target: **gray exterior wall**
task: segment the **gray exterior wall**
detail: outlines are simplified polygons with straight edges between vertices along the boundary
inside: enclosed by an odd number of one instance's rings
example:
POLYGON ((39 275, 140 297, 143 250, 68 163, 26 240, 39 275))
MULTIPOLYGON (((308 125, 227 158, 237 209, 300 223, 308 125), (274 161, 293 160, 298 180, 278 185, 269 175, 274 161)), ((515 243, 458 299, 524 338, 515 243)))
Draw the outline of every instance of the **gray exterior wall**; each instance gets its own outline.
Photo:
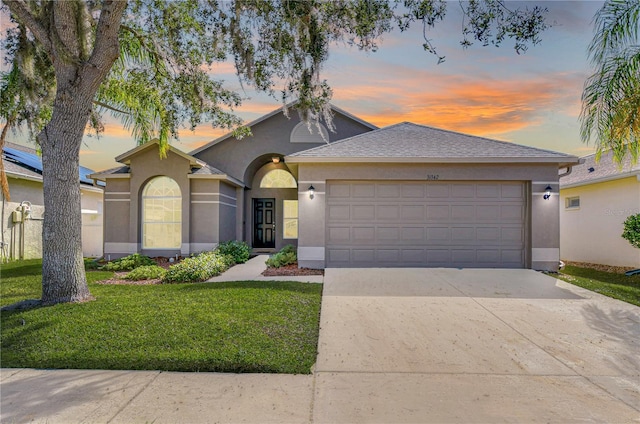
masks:
POLYGON ((137 246, 130 236, 130 217, 131 203, 137 201, 131 197, 130 179, 127 174, 126 178, 111 178, 107 179, 104 196, 104 256, 107 260, 111 260, 137 252, 137 246))
POLYGON ((434 177, 441 181, 525 181, 530 190, 528 204, 529 214, 528 221, 529 239, 527 266, 534 269, 557 271, 559 256, 558 170, 556 164, 425 164, 403 163, 397 164, 375 163, 371 164, 361 163, 336 164, 328 163, 299 163, 298 168, 298 179, 299 217, 300 215, 298 249, 299 267, 325 268, 325 205, 327 180, 427 180, 434 177), (550 200, 543 200, 543 191, 548 184, 553 187, 553 194, 550 200), (310 184, 316 188, 314 198, 310 200, 307 189, 310 184))
MULTIPOLYGON (((254 172, 266 162, 259 163, 255 169, 249 169, 255 159, 265 156, 267 161, 273 155, 287 155, 321 145, 323 143, 290 143, 291 132, 300 121, 296 111, 291 109, 290 120, 281 112, 253 126, 252 131, 253 135, 239 140, 232 137, 223 140, 193 155, 237 179, 243 181, 245 185, 251 187, 254 172)), ((372 129, 339 113, 335 113, 334 117, 335 133, 328 132, 330 142, 360 134, 372 129)))

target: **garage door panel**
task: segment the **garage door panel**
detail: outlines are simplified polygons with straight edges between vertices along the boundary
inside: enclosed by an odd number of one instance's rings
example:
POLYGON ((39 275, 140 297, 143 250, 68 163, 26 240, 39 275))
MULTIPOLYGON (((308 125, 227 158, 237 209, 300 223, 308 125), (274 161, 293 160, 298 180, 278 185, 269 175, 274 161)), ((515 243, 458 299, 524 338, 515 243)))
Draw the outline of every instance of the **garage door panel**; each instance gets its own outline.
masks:
MULTIPOLYGON (((368 243, 375 242, 376 238, 376 230, 374 226, 368 227, 355 227, 351 229, 351 236, 350 240, 356 243, 368 243)), ((346 234, 347 240, 349 237, 349 232, 347 229, 346 234)))
POLYGON ((402 241, 400 237, 400 227, 377 227, 377 240, 384 242, 398 242, 402 241))
POLYGON ((400 211, 400 207, 397 205, 378 205, 376 208, 376 216, 378 220, 392 220, 398 222, 401 216, 400 211))
POLYGON ((374 263, 375 259, 376 249, 365 249, 355 248, 351 250, 351 257, 353 262, 360 263, 374 263))
POLYGON ((328 188, 327 192, 329 197, 336 199, 341 199, 339 198, 347 199, 351 198, 351 193, 350 189, 352 184, 346 183, 332 183, 328 188))
POLYGON ((447 221, 450 219, 449 212, 450 214, 450 209, 449 205, 431 205, 427 204, 426 208, 427 214, 427 220, 434 221, 447 221))
POLYGON ((382 185, 377 185, 377 194, 378 198, 387 199, 393 199, 401 197, 401 184, 386 184, 382 185))
POLYGON ((475 205, 457 205, 453 204, 455 205, 451 205, 451 220, 461 220, 467 222, 475 222, 475 205))
POLYGON ((401 205, 401 214, 403 222, 412 221, 423 221, 425 217, 425 205, 401 205))
POLYGON ((508 184, 510 185, 502 184, 501 187, 501 197, 504 199, 524 199, 524 186, 521 184, 508 184))
POLYGON ((375 184, 359 184, 352 186, 352 197, 357 199, 358 198, 363 198, 370 199, 375 197, 375 184))
POLYGON ((341 227, 329 227, 327 234, 327 239, 328 245, 339 243, 337 244, 343 244, 347 243, 348 244, 351 240, 350 231, 351 233, 351 228, 347 226, 341 227))
POLYGON ((429 199, 435 199, 442 198, 446 199, 450 197, 450 186, 447 184, 427 184, 426 189, 426 197, 429 199))
POLYGON ((425 240, 425 231, 426 231, 424 227, 403 227, 401 231, 402 231, 402 241, 409 242, 415 242, 419 241, 424 242, 425 240))
POLYGON ((440 244, 443 242, 449 242, 451 235, 451 228, 447 227, 431 227, 427 228, 426 227, 427 237, 426 241, 430 243, 440 244))
POLYGON ((501 205, 500 216, 501 220, 514 220, 518 222, 523 221, 525 212, 523 205, 513 204, 508 204, 506 205, 501 205))
POLYGON ((432 182, 328 182, 327 193, 338 193, 327 197, 327 266, 406 266, 471 267, 498 267, 521 268, 525 263, 526 225, 525 184, 517 182, 432 182), (343 197, 346 192, 357 196, 343 197), (339 189, 332 190, 335 183, 339 189))
POLYGON ((350 220, 351 215, 350 214, 350 205, 327 205, 327 216, 329 220, 334 222, 337 221, 346 221, 350 220))
POLYGON ((475 197, 475 184, 451 184, 451 199, 469 199, 475 197))
POLYGON ((398 262, 400 259, 400 249, 378 249, 377 252, 377 261, 383 263, 387 262, 394 263, 398 262))
POLYGON ((356 205, 352 206, 351 211, 352 220, 357 221, 365 221, 369 222, 375 220, 375 206, 372 204, 368 204, 366 205, 356 205))
POLYGON ((425 249, 401 249, 401 263, 410 264, 417 264, 422 263, 426 260, 425 249))
POLYGON ((421 199, 425 197, 425 188, 424 184, 402 184, 402 197, 412 199, 419 198, 421 199))

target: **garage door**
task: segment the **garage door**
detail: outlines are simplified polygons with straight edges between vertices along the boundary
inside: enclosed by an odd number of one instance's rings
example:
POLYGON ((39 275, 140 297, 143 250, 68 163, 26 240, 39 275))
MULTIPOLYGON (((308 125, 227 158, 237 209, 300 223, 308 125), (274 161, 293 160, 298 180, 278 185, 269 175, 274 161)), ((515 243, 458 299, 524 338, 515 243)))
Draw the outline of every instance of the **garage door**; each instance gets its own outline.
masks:
POLYGON ((469 182, 409 181, 405 182, 337 181, 327 183, 326 236, 326 249, 327 267, 472 267, 525 268, 526 203, 524 182, 469 182))

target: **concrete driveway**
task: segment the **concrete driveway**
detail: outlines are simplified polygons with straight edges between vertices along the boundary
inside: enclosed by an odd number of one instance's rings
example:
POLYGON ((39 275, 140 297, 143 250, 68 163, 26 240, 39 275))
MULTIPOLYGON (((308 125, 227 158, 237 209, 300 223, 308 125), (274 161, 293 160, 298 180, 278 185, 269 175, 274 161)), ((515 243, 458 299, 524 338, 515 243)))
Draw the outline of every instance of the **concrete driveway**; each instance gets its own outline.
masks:
POLYGON ((640 422, 640 308, 589 292, 531 270, 423 269, 327 269, 325 277, 318 359, 316 369, 314 421, 328 423, 369 422, 563 422, 640 422))
POLYGON ((190 373, 148 371, 45 370, 7 369, 0 370, 1 423, 212 423, 216 422, 285 423, 491 423, 506 422, 585 423, 640 423, 640 308, 572 286, 529 270, 380 269, 328 269, 325 276, 318 358, 313 375, 190 373))

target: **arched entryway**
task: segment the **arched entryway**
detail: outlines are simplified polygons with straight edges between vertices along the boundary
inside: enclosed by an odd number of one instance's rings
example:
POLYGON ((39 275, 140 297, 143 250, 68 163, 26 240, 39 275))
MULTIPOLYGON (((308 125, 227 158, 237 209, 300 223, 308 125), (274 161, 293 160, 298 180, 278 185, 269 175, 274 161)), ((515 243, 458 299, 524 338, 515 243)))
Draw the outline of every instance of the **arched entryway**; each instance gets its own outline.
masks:
POLYGON ((278 250, 288 244, 297 245, 298 233, 298 193, 297 182, 294 176, 282 162, 269 161, 257 170, 252 179, 250 188, 247 192, 246 228, 247 240, 254 249, 266 251, 278 250))

